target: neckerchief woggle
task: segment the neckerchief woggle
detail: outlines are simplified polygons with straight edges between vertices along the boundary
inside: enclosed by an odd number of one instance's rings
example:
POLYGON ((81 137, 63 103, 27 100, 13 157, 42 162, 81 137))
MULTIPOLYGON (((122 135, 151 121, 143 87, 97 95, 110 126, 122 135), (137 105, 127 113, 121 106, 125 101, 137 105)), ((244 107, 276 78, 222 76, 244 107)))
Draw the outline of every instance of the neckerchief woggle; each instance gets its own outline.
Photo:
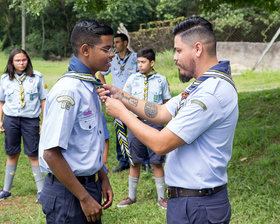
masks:
POLYGON ((186 99, 190 93, 196 89, 199 85, 209 78, 217 77, 227 81, 228 82, 233 86, 236 91, 237 91, 233 80, 232 79, 230 70, 229 63, 228 61, 221 61, 220 63, 215 66, 214 66, 208 70, 201 76, 190 85, 181 95, 182 96, 179 104, 174 114, 174 118, 176 116, 181 108, 185 103, 186 99), (225 66, 223 65, 227 65, 228 69, 224 71, 220 71, 219 66, 225 66), (214 68, 219 67, 216 69, 214 68))
MULTIPOLYGON (((114 126, 115 124, 115 128, 117 135, 118 141, 121 147, 122 154, 125 158, 125 155, 127 155, 132 166, 135 166, 132 160, 132 158, 129 150, 127 136, 123 123, 123 122, 118 119, 115 119, 114 126)), ((78 79, 84 81, 93 83, 96 87, 97 88, 102 88, 103 86, 102 82, 98 79, 92 76, 92 74, 80 73, 78 73, 74 71, 69 71, 60 78, 67 77, 78 79)))

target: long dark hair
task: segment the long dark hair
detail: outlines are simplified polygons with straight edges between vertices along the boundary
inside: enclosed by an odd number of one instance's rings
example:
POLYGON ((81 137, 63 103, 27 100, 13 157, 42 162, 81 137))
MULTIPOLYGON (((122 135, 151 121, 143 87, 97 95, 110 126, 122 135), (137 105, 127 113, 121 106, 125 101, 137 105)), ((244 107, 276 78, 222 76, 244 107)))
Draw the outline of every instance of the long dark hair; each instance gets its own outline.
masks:
POLYGON ((23 53, 27 57, 28 61, 26 68, 24 71, 25 74, 31 76, 31 77, 34 76, 33 71, 33 67, 29 56, 25 50, 18 48, 14 48, 10 53, 6 67, 5 72, 6 73, 8 73, 10 81, 11 80, 13 80, 15 76, 15 68, 13 64, 13 59, 16 54, 23 53))

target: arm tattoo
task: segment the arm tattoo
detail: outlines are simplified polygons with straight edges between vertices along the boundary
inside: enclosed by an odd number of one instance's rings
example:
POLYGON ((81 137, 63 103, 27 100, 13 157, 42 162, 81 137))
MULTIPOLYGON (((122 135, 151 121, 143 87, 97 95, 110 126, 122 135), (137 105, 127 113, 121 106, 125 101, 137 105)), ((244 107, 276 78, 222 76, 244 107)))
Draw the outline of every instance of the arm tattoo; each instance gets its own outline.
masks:
POLYGON ((158 113, 158 109, 156 104, 151 102, 146 102, 144 108, 145 115, 150 118, 154 118, 156 117, 158 113))
POLYGON ((135 106, 133 107, 137 107, 138 103, 138 99, 133 97, 128 97, 124 95, 124 92, 123 94, 122 92, 121 99, 126 99, 130 105, 135 106))

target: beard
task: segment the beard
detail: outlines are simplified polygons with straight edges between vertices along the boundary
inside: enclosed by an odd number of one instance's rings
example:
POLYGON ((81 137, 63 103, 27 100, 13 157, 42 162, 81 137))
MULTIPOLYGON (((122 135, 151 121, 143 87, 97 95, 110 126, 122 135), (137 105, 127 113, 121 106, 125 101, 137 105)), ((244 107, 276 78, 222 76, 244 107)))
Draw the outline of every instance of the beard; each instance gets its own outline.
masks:
POLYGON ((192 78, 192 77, 187 76, 184 74, 180 73, 180 70, 179 72, 179 80, 183 83, 189 82, 192 78))
POLYGON ((187 67, 185 67, 179 64, 177 64, 178 67, 178 65, 182 68, 183 68, 184 72, 180 71, 180 69, 178 69, 179 71, 179 80, 183 83, 189 82, 194 76, 195 75, 196 65, 194 61, 195 60, 191 60, 189 66, 187 67))

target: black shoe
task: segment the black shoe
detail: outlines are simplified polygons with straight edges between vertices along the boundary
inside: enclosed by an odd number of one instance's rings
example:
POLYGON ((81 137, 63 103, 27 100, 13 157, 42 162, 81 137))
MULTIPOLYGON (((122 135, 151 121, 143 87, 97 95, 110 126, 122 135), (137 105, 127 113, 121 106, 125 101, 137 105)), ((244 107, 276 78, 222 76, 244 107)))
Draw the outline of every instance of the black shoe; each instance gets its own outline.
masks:
POLYGON ((120 172, 124 170, 129 169, 129 166, 124 166, 118 165, 117 167, 113 169, 113 173, 120 172))

